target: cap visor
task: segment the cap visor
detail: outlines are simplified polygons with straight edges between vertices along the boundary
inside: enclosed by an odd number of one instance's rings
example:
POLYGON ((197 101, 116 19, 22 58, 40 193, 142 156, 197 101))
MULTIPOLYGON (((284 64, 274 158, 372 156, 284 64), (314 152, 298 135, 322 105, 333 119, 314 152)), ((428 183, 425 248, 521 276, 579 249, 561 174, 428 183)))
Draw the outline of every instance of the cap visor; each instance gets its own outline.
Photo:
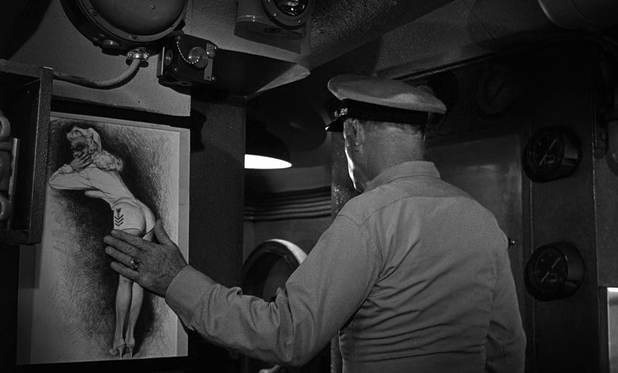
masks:
POLYGON ((338 119, 332 122, 325 127, 325 130, 331 132, 342 132, 343 130, 343 124, 344 120, 341 118, 338 119))

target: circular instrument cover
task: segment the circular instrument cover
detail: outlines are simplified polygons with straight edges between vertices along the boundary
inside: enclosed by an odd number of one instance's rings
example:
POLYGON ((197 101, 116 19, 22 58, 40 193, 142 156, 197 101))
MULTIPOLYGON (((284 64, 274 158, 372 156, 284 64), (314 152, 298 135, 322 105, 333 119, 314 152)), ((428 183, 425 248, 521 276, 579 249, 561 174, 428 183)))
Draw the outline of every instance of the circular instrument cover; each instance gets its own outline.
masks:
POLYGON ((547 182, 567 177, 571 175, 577 168, 579 164, 581 155, 581 149, 580 140, 572 129, 562 126, 550 126, 539 129, 535 132, 528 141, 525 147, 522 161, 524 170, 527 176, 534 182, 547 182))
POLYGON ((108 50, 128 50, 137 47, 144 47, 162 39, 181 26, 187 7, 187 0, 178 1, 158 0, 61 0, 62 5, 68 17, 77 29, 96 45, 108 50))
POLYGON ((111 25, 121 30, 138 35, 151 35, 166 31, 173 25, 178 23, 179 17, 183 14, 186 3, 185 1, 153 0, 145 1, 141 0, 82 0, 84 5, 92 15, 91 8, 98 14, 92 18, 100 17, 111 25))
POLYGON ((582 284, 585 272, 583 259, 576 247, 571 244, 564 242, 558 242, 546 245, 538 248, 533 252, 525 267, 525 275, 524 279, 526 288, 531 295, 538 300, 545 301, 557 300, 568 297, 574 294, 582 284))

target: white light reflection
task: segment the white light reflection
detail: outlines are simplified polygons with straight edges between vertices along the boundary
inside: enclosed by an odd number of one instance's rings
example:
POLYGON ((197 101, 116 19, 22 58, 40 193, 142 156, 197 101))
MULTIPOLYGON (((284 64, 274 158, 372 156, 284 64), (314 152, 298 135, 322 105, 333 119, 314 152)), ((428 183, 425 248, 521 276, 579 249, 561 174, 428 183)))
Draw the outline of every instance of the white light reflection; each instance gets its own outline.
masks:
POLYGON ((245 169, 282 169, 291 167, 291 163, 279 159, 268 157, 253 155, 249 154, 245 154, 244 165, 245 169))

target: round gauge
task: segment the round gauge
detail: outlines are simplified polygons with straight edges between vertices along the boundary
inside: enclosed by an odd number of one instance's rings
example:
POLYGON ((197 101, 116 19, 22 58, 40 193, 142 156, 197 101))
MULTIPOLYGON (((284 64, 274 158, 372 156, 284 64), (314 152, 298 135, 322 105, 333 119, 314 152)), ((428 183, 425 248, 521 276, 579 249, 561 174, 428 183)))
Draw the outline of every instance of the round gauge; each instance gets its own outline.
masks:
POLYGON ((572 244, 561 242, 538 247, 532 254, 525 267, 525 284, 528 291, 534 298, 543 301, 555 300, 564 298, 573 295, 581 285, 584 275, 584 267, 582 258, 578 251, 572 244))
POLYGON ((486 68, 479 74, 477 84, 475 95, 476 104, 484 115, 493 116, 504 113, 513 103, 517 99, 522 95, 524 88, 524 80, 519 72, 504 65, 491 65, 486 68))
POLYGON ((262 0, 262 4, 269 18, 275 22, 287 27, 293 28, 302 26, 307 22, 313 11, 315 0, 262 0))
POLYGON ((523 157, 523 167, 526 174, 533 182, 547 182, 566 177, 572 174, 576 169, 580 160, 581 153, 579 140, 573 131, 566 127, 560 126, 553 126, 540 129, 533 134, 525 146, 523 157))

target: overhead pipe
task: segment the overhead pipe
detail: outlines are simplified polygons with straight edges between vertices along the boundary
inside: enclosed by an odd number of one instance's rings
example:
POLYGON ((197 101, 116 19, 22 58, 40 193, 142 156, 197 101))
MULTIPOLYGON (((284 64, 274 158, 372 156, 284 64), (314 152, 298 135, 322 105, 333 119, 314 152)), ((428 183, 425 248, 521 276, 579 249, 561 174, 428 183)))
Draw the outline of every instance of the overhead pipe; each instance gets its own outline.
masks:
POLYGON ((312 53, 308 60, 311 67, 320 65, 378 38, 387 33, 413 21, 453 1, 453 0, 356 0, 343 1, 332 0, 317 2, 311 20, 311 47, 312 53))

